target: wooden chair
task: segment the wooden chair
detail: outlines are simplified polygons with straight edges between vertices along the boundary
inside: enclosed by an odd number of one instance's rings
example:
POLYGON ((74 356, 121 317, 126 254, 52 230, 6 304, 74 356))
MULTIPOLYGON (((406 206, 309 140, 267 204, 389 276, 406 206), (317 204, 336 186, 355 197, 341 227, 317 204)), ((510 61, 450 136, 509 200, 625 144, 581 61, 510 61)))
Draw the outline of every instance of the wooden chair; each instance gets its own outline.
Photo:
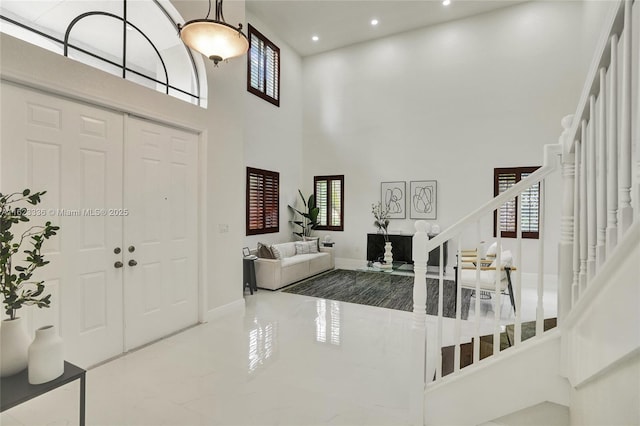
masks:
POLYGON ((501 273, 499 289, 503 294, 508 293, 515 314, 516 310, 513 288, 511 277, 511 272, 518 269, 511 265, 512 259, 511 251, 506 250, 501 253, 501 266, 496 265, 497 260, 495 255, 488 255, 487 258, 479 258, 478 254, 476 250, 462 250, 458 265, 454 267, 456 288, 460 278, 460 286, 476 290, 477 274, 478 263, 480 266, 479 287, 481 294, 475 296, 482 297, 483 292, 490 299, 490 293, 496 291, 496 272, 501 273), (461 269, 459 278, 457 271, 459 266, 461 269))

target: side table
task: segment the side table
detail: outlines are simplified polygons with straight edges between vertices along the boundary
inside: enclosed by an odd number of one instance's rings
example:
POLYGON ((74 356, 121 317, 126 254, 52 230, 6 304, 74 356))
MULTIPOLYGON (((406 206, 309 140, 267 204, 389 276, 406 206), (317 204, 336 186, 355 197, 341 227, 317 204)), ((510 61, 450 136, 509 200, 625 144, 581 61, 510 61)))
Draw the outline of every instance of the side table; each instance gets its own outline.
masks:
POLYGON ((85 388, 86 370, 65 361, 64 368, 64 373, 59 377, 51 381, 37 385, 30 385, 28 379, 28 370, 26 369, 17 374, 0 379, 0 412, 7 410, 20 404, 78 379, 80 380, 80 405, 79 422, 80 426, 85 426, 85 388))
POLYGON ((257 287, 255 270, 255 266, 254 262, 257 257, 253 256, 248 256, 243 258, 243 292, 244 294, 244 289, 248 287, 252 296, 254 291, 257 291, 257 287))

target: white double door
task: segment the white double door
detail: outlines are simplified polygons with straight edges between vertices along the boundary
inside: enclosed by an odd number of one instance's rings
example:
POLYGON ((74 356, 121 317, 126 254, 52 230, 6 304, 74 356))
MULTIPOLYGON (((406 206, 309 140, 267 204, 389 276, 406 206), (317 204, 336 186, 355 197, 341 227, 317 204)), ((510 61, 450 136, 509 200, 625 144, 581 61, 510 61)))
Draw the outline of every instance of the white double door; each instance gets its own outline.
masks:
POLYGON ((42 224, 47 220, 60 227, 59 235, 45 244, 45 258, 52 263, 41 269, 39 278, 46 280, 47 291, 53 295, 51 309, 23 309, 32 329, 45 324, 59 325, 67 359, 83 366, 89 366, 196 323, 198 318, 197 249, 198 218, 197 135, 116 112, 13 85, 4 82, 1 87, 2 103, 0 153, 0 191, 4 194, 29 188, 33 191, 47 191, 42 203, 29 212, 32 224, 42 224))

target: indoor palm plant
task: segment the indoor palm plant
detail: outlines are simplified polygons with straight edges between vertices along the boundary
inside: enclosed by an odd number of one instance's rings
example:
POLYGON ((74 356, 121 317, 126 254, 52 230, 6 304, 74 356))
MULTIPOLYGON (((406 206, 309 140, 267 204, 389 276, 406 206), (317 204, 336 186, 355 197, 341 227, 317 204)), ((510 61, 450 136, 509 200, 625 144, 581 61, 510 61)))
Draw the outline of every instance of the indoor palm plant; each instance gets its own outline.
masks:
POLYGON ((43 281, 34 280, 33 275, 37 269, 48 264, 42 253, 42 244, 54 235, 59 228, 46 221, 44 226, 31 226, 16 234, 12 232, 12 226, 31 221, 28 216, 29 210, 21 206, 25 203, 34 206, 40 203, 41 197, 46 191, 32 193, 28 188, 23 191, 5 195, 0 192, 0 289, 3 300, 3 307, 8 319, 4 320, 0 329, 0 338, 2 342, 1 365, 0 372, 3 377, 20 371, 26 367, 26 353, 29 343, 28 336, 23 332, 26 339, 26 347, 24 337, 19 336, 20 330, 24 330, 21 318, 17 316, 17 311, 24 306, 33 305, 43 308, 50 306, 51 294, 44 294, 45 286, 43 281))
POLYGON ((314 193, 312 194, 306 199, 300 190, 298 190, 300 197, 301 198, 306 211, 302 211, 290 206, 288 207, 300 215, 303 218, 299 220, 293 220, 292 222, 301 228, 299 232, 294 232, 294 234, 304 239, 312 236, 312 231, 319 225, 318 221, 319 209, 316 205, 314 193))

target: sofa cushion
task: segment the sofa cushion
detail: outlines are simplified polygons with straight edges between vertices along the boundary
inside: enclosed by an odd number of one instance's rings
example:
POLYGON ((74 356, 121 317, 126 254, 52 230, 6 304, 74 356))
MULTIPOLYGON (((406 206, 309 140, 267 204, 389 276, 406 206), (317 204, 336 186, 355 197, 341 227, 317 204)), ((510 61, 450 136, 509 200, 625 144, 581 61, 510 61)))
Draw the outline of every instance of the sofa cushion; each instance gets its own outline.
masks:
POLYGON ((296 252, 295 251, 295 242, 288 242, 286 243, 281 243, 272 245, 271 248, 274 253, 278 259, 284 259, 290 257, 295 256, 296 252))
POLYGON ((270 246, 266 245, 262 243, 258 242, 257 247, 257 256, 260 258, 272 259, 276 259, 276 258, 270 246))
POLYGON ((308 262, 312 259, 320 255, 321 254, 315 253, 317 254, 306 254, 298 255, 282 259, 281 262, 282 268, 285 268, 292 265, 300 263, 308 262))
POLYGON ((320 253, 311 258, 309 264, 310 274, 316 274, 332 268, 331 261, 331 254, 324 252, 326 253, 320 253))
MULTIPOLYGON (((496 271, 492 270, 484 270, 480 272, 479 288, 483 290, 493 291, 495 288, 496 271)), ((466 287, 475 288, 476 284, 476 270, 461 270, 461 278, 462 286, 466 287)), ((504 291, 507 286, 507 279, 501 279, 499 286, 500 291, 504 291)), ((505 276, 501 278, 506 278, 506 274, 505 276)))

